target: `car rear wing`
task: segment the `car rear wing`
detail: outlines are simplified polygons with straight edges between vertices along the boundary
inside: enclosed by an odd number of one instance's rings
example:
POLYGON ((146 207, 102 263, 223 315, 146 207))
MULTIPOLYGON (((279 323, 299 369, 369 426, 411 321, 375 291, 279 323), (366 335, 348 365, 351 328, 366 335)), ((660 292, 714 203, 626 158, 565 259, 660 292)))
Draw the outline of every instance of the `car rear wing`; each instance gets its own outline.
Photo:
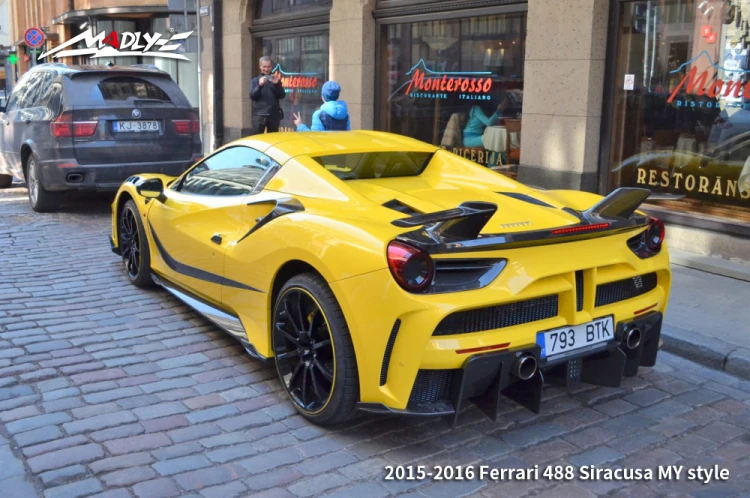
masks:
POLYGON ((648 226, 650 217, 636 213, 637 208, 650 196, 649 189, 623 187, 616 190, 586 211, 578 211, 568 208, 562 210, 578 218, 579 223, 557 228, 519 232, 494 234, 480 234, 482 230, 498 208, 495 204, 484 202, 470 202, 464 203, 453 209, 398 219, 391 222, 394 226, 406 228, 422 227, 416 230, 404 233, 396 237, 397 241, 407 243, 433 254, 492 250, 566 242, 575 240, 599 237, 643 226, 648 226))

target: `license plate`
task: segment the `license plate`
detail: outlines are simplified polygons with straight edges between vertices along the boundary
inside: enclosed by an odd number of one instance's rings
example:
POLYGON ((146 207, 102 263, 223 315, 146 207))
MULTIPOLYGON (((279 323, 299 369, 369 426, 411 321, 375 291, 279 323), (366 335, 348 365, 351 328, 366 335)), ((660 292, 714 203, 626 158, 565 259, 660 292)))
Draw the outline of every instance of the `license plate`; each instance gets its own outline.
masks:
POLYGON ((155 120, 129 120, 125 121, 114 121, 114 131, 117 132, 158 132, 159 130, 159 122, 155 120))
POLYGON ((541 348, 541 357, 546 358, 571 352, 576 350, 603 343, 614 339, 614 323, 612 315, 583 324, 564 327, 543 332, 537 333, 537 343, 541 348))

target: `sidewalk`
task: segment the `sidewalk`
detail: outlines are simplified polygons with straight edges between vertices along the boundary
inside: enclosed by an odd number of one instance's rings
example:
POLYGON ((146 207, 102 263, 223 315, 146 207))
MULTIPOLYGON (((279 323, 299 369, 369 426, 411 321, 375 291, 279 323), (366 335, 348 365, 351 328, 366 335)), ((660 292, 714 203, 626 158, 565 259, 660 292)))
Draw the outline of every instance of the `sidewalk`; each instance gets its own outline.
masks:
POLYGON ((662 330, 663 350, 669 351, 715 369, 723 370, 750 380, 750 265, 670 249, 673 274, 672 290, 662 330))

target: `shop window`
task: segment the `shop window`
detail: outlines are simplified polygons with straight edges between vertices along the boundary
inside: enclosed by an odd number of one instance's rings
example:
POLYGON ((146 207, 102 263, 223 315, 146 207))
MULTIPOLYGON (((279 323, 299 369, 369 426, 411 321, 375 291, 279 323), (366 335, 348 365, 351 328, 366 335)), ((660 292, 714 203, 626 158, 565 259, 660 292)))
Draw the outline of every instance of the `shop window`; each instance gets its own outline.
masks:
POLYGON ((328 78, 328 54, 329 50, 327 34, 312 34, 310 35, 259 39, 260 52, 255 59, 256 71, 258 59, 262 56, 270 56, 273 62, 273 72, 279 74, 286 92, 286 97, 279 102, 284 113, 284 118, 281 123, 280 131, 294 131, 293 114, 300 113, 303 121, 309 125, 312 119, 312 113, 322 105, 321 92, 322 85, 328 78))
POLYGON ((296 9, 314 6, 322 6, 331 5, 332 0, 262 0, 262 3, 259 9, 259 17, 266 17, 273 14, 294 12, 296 9))
POLYGON ((460 19, 384 25, 382 29, 379 129, 410 136, 437 145, 479 163, 514 175, 520 158, 526 13, 518 13, 460 19))
POLYGON ((660 195, 656 203, 669 210, 750 221, 750 68, 747 63, 750 46, 750 10, 747 2, 726 2, 718 0, 665 0, 661 2, 634 1, 619 5, 620 23, 617 34, 617 69, 613 87, 614 99, 609 156, 609 189, 625 186, 645 187, 660 195))

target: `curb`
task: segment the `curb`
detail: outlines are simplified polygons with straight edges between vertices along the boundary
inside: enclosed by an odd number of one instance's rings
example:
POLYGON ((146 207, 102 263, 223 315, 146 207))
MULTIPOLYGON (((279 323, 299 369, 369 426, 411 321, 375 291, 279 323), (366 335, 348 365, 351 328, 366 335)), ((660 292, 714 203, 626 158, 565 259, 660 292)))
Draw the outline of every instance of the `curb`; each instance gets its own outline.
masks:
POLYGON ((662 350, 672 353, 710 368, 726 372, 739 377, 750 380, 750 350, 718 339, 708 337, 698 333, 663 323, 661 333, 661 338, 663 342, 662 350))
POLYGON ((682 250, 670 248, 670 263, 675 265, 735 279, 750 282, 750 265, 745 263, 720 258, 712 256, 708 256, 692 253, 682 250))

